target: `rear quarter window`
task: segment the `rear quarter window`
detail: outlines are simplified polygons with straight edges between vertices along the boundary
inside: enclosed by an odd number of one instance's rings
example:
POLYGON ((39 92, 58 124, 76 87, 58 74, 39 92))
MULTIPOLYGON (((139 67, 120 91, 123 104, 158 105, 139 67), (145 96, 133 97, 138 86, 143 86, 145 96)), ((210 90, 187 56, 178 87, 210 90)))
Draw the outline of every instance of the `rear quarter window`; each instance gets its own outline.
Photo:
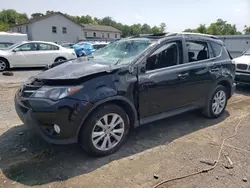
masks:
POLYGON ((214 42, 211 42, 211 46, 214 54, 214 57, 216 57, 220 56, 222 52, 222 47, 223 49, 222 45, 219 44, 214 42))

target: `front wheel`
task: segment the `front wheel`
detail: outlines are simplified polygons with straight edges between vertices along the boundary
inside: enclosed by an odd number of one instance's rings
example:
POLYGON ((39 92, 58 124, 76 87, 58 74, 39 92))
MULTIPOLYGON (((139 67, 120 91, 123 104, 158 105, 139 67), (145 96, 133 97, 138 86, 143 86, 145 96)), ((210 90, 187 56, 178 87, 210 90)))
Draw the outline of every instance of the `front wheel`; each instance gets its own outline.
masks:
POLYGON ((82 129, 80 132, 79 138, 79 142, 82 146, 89 154, 97 156, 105 156, 114 153, 124 142, 126 138, 129 131, 129 121, 127 115, 123 109, 116 105, 106 105, 100 107, 91 114, 85 125, 85 122, 82 129))
POLYGON ((227 93, 227 91, 225 87, 221 85, 218 85, 212 93, 212 94, 209 98, 207 102, 206 106, 203 110, 203 114, 208 117, 217 118, 221 116, 224 112, 227 105, 228 98, 227 93))
POLYGON ((9 66, 8 62, 4 59, 1 59, 0 57, 0 72, 5 71, 9 68, 9 66))

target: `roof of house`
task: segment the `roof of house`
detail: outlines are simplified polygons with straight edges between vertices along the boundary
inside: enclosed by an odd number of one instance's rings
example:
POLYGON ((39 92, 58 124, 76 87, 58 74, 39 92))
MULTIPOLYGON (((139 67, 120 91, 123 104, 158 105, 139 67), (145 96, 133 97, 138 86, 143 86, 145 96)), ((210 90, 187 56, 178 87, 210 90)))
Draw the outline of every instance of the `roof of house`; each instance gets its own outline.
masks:
POLYGON ((73 22, 78 25, 85 28, 86 30, 99 31, 117 32, 121 32, 121 31, 111 26, 99 25, 85 24, 81 24, 77 22, 76 22, 64 14, 60 12, 57 12, 43 16, 34 18, 22 23, 16 24, 17 25, 13 25, 10 27, 15 27, 19 26, 33 23, 50 17, 55 15, 59 15, 58 14, 73 22))
POLYGON ((115 32, 121 32, 121 31, 111 26, 101 25, 85 24, 80 24, 87 30, 96 31, 100 31, 115 32))

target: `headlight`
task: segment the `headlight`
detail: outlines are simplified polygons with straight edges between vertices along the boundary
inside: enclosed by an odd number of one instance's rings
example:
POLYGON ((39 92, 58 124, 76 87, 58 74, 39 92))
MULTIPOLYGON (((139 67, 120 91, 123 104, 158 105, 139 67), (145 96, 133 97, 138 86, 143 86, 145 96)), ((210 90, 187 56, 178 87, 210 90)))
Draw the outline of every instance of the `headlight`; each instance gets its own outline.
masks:
POLYGON ((80 90, 83 86, 76 86, 70 87, 64 86, 66 87, 60 87, 44 86, 37 90, 31 97, 36 98, 47 98, 53 100, 58 100, 73 94, 80 90))

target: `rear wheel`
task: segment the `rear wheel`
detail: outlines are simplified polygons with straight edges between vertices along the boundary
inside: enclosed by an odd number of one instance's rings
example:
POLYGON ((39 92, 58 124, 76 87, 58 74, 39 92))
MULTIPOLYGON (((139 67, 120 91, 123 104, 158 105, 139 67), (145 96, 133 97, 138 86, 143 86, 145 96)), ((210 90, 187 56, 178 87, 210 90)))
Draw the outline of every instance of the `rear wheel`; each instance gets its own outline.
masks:
POLYGON ((0 72, 5 71, 9 68, 9 63, 4 59, 0 58, 0 72))
POLYGON ((67 59, 63 57, 59 57, 53 62, 61 62, 66 60, 67 59))
POLYGON ((203 114, 208 117, 216 118, 221 116, 224 112, 227 105, 228 98, 227 93, 227 91, 225 87, 221 85, 218 85, 212 93, 212 94, 209 98, 207 102, 206 106, 203 110, 203 114))
POLYGON ((118 106, 114 105, 107 105, 99 108, 92 113, 85 124, 85 122, 79 136, 79 141, 81 145, 89 154, 97 156, 105 156, 114 153, 124 142, 126 138, 129 131, 129 121, 126 114, 124 110, 118 106))

